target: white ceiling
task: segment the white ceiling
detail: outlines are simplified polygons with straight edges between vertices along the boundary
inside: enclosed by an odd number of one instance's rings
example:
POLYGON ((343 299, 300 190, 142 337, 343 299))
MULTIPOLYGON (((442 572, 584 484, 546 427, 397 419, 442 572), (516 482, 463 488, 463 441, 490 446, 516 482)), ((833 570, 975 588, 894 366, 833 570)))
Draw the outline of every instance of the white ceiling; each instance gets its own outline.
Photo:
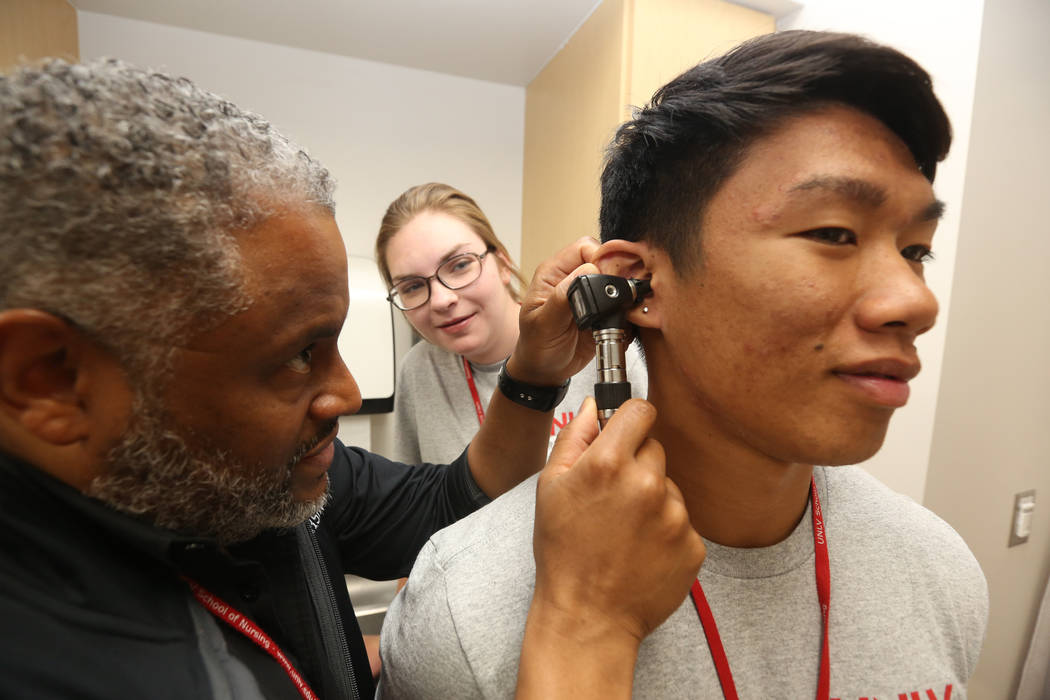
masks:
MULTIPOLYGON (((532 80, 597 6, 601 0, 69 0, 79 10, 105 14, 417 68, 524 87, 532 80)), ((779 16, 801 5, 796 0, 730 0, 779 16)))
POLYGON ((77 9, 267 42, 509 84, 526 86, 592 11, 601 0, 69 0, 77 9))

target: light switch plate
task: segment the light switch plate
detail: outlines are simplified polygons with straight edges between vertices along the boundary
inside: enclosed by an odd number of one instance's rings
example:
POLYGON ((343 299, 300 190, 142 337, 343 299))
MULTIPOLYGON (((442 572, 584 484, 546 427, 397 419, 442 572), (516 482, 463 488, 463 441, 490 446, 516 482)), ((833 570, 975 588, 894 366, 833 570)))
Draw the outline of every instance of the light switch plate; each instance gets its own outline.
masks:
MULTIPOLYGON (((1010 531, 1008 547, 1012 547, 1027 542, 1029 538, 1029 534, 1022 537, 1017 535, 1017 526, 1019 513, 1021 513, 1022 505, 1030 501, 1034 506, 1036 490, 1029 490, 1015 494, 1015 498, 1010 517, 1010 531)), ((1035 517, 1029 514, 1028 518, 1035 517)))

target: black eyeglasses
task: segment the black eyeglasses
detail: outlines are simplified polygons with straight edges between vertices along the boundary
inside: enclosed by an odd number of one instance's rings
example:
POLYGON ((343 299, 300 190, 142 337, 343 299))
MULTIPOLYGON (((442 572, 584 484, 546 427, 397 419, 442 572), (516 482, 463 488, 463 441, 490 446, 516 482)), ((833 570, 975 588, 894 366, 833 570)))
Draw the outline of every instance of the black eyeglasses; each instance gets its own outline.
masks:
POLYGON ((387 300, 402 310, 412 310, 427 303, 431 295, 431 280, 436 279, 444 286, 451 290, 462 289, 478 279, 482 271, 482 261, 494 249, 490 248, 481 254, 465 253, 456 255, 443 262, 430 277, 416 276, 401 280, 390 289, 387 300))

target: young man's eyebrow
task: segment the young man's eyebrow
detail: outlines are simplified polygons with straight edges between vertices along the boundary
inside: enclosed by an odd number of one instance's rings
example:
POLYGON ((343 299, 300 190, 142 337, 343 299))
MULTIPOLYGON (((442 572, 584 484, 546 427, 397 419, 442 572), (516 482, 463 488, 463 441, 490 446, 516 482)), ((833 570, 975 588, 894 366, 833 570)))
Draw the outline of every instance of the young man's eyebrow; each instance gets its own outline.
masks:
POLYGON ((863 179, 842 176, 826 175, 820 175, 793 186, 787 191, 790 193, 817 189, 833 192, 873 208, 881 206, 887 198, 887 192, 880 186, 863 179))
POLYGON ((944 214, 946 207, 945 202, 934 198, 916 217, 916 223, 922 223, 934 221, 938 221, 944 214))
MULTIPOLYGON (((880 186, 862 179, 831 175, 815 177, 789 188, 788 193, 817 189, 831 191, 870 207, 875 208, 883 204, 888 196, 886 190, 880 186)), ((940 200, 934 199, 915 216, 914 223, 922 223, 939 220, 943 216, 946 205, 940 200)))

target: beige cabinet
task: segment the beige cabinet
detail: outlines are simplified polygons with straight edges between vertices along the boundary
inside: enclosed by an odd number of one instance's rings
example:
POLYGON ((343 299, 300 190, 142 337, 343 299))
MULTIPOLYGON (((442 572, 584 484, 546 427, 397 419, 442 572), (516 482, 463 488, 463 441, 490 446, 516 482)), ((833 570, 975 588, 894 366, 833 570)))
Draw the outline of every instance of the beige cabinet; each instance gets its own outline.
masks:
POLYGON ((0 72, 7 72, 20 62, 37 60, 44 57, 58 57, 73 61, 78 60, 79 52, 76 9, 66 0, 0 0, 0 72))
POLYGON ((599 180, 604 150, 619 124, 630 115, 631 106, 642 106, 659 86, 703 59, 720 54, 746 38, 775 31, 773 16, 719 0, 604 0, 526 89, 521 268, 528 279, 539 263, 579 236, 598 236, 599 180))

